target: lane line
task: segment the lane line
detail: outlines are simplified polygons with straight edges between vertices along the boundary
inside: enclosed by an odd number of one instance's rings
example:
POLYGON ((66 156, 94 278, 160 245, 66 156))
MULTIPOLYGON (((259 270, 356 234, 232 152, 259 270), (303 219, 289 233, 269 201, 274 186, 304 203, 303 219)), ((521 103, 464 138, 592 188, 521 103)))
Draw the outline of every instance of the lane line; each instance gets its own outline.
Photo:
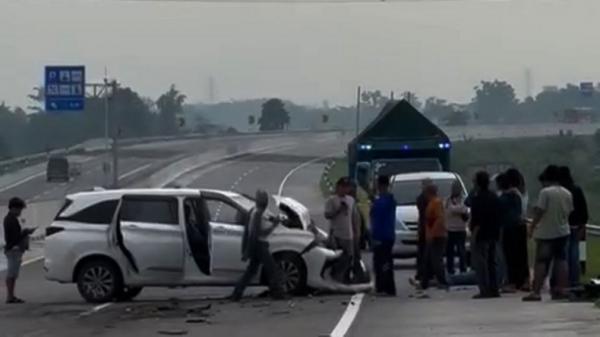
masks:
POLYGON ((46 174, 46 170, 43 171, 35 174, 18 181, 9 185, 0 188, 0 193, 16 187, 27 182, 40 177, 46 174))
POLYGON ((345 337, 348 332, 358 313, 364 297, 363 293, 353 295, 347 306, 345 311, 335 327, 329 335, 329 337, 345 337))
POLYGON ((119 180, 125 179, 126 178, 141 171, 146 169, 151 166, 150 162, 149 164, 144 165, 125 173, 118 177, 119 180))
POLYGON ((325 156, 314 158, 299 165, 295 167, 286 174, 286 175, 281 182, 278 191, 278 196, 281 196, 285 185, 290 177, 296 172, 301 169, 305 167, 314 163, 332 156, 339 152, 335 152, 325 156))

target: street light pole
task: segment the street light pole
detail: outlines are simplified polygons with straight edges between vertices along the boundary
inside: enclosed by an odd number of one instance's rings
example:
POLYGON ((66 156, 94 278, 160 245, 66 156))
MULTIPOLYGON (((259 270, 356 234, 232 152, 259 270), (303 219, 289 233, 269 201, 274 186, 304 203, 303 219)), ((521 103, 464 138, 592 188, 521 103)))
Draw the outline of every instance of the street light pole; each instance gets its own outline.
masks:
POLYGON ((355 135, 358 136, 360 127, 360 104, 361 88, 362 87, 358 86, 357 90, 357 94, 356 113, 356 120, 355 131, 355 135))
POLYGON ((109 162, 110 150, 109 125, 109 87, 107 75, 107 70, 105 67, 104 88, 104 123, 105 121, 104 130, 105 154, 105 159, 103 164, 103 168, 105 185, 107 188, 109 185, 109 178, 110 166, 109 162))

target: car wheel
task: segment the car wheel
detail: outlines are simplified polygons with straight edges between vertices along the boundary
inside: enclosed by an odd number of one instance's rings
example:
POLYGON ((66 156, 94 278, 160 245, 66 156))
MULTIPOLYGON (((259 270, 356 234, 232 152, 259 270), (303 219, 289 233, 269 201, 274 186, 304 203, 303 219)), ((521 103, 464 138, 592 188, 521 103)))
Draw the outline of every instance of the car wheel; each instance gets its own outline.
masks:
POLYGON ((143 289, 143 287, 131 287, 125 286, 119 290, 115 298, 119 301, 131 301, 141 293, 143 289))
POLYGON ((77 285, 81 296, 87 301, 93 303, 102 303, 112 301, 118 293, 119 289, 123 289, 121 275, 115 265, 105 260, 94 260, 87 263, 80 268, 77 277, 77 285))
POLYGON ((281 271, 282 277, 282 285, 285 292, 289 294, 301 295, 306 291, 307 285, 307 275, 305 266, 300 256, 290 253, 285 253, 276 256, 276 260, 281 271))

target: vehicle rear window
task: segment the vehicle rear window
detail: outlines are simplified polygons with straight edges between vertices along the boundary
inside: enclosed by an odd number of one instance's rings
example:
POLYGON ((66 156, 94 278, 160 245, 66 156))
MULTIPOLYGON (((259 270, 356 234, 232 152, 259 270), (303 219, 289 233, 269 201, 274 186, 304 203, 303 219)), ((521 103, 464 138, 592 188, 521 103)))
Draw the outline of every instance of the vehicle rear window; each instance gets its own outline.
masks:
MULTIPOLYGON (((392 191, 398 205, 412 205, 416 204, 416 200, 422 189, 422 180, 414 180, 412 181, 398 181, 393 183, 392 187, 392 191)), ((452 185, 456 179, 434 179, 433 183, 438 186, 438 195, 444 199, 450 196, 452 185)))
POLYGON ((64 203, 58 211, 55 217, 55 220, 59 220, 60 216, 73 202, 72 200, 67 198, 64 203))
POLYGON ((120 219, 124 221, 142 222, 150 224, 178 224, 178 203, 177 199, 171 198, 125 198, 121 207, 120 214, 120 219))
POLYGON ((118 200, 105 200, 85 208, 74 214, 66 217, 61 217, 59 212, 58 220, 62 220, 78 222, 90 224, 111 224, 116 208, 118 204, 118 200))

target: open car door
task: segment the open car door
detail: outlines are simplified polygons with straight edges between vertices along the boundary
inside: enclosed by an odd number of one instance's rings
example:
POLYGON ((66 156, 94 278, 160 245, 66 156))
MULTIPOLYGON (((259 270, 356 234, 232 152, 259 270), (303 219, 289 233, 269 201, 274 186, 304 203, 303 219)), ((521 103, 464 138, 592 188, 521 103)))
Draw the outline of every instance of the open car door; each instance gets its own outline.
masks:
POLYGON ((179 219, 179 200, 174 197, 132 195, 124 195, 121 200, 111 231, 113 241, 126 259, 129 268, 133 273, 135 278, 148 283, 175 284, 182 280, 184 265, 184 249, 183 232, 179 219))
POLYGON ((195 265, 200 272, 205 275, 212 275, 212 240, 210 224, 210 215, 205 201, 199 197, 185 199, 184 204, 185 227, 187 240, 186 259, 191 257, 195 265))

